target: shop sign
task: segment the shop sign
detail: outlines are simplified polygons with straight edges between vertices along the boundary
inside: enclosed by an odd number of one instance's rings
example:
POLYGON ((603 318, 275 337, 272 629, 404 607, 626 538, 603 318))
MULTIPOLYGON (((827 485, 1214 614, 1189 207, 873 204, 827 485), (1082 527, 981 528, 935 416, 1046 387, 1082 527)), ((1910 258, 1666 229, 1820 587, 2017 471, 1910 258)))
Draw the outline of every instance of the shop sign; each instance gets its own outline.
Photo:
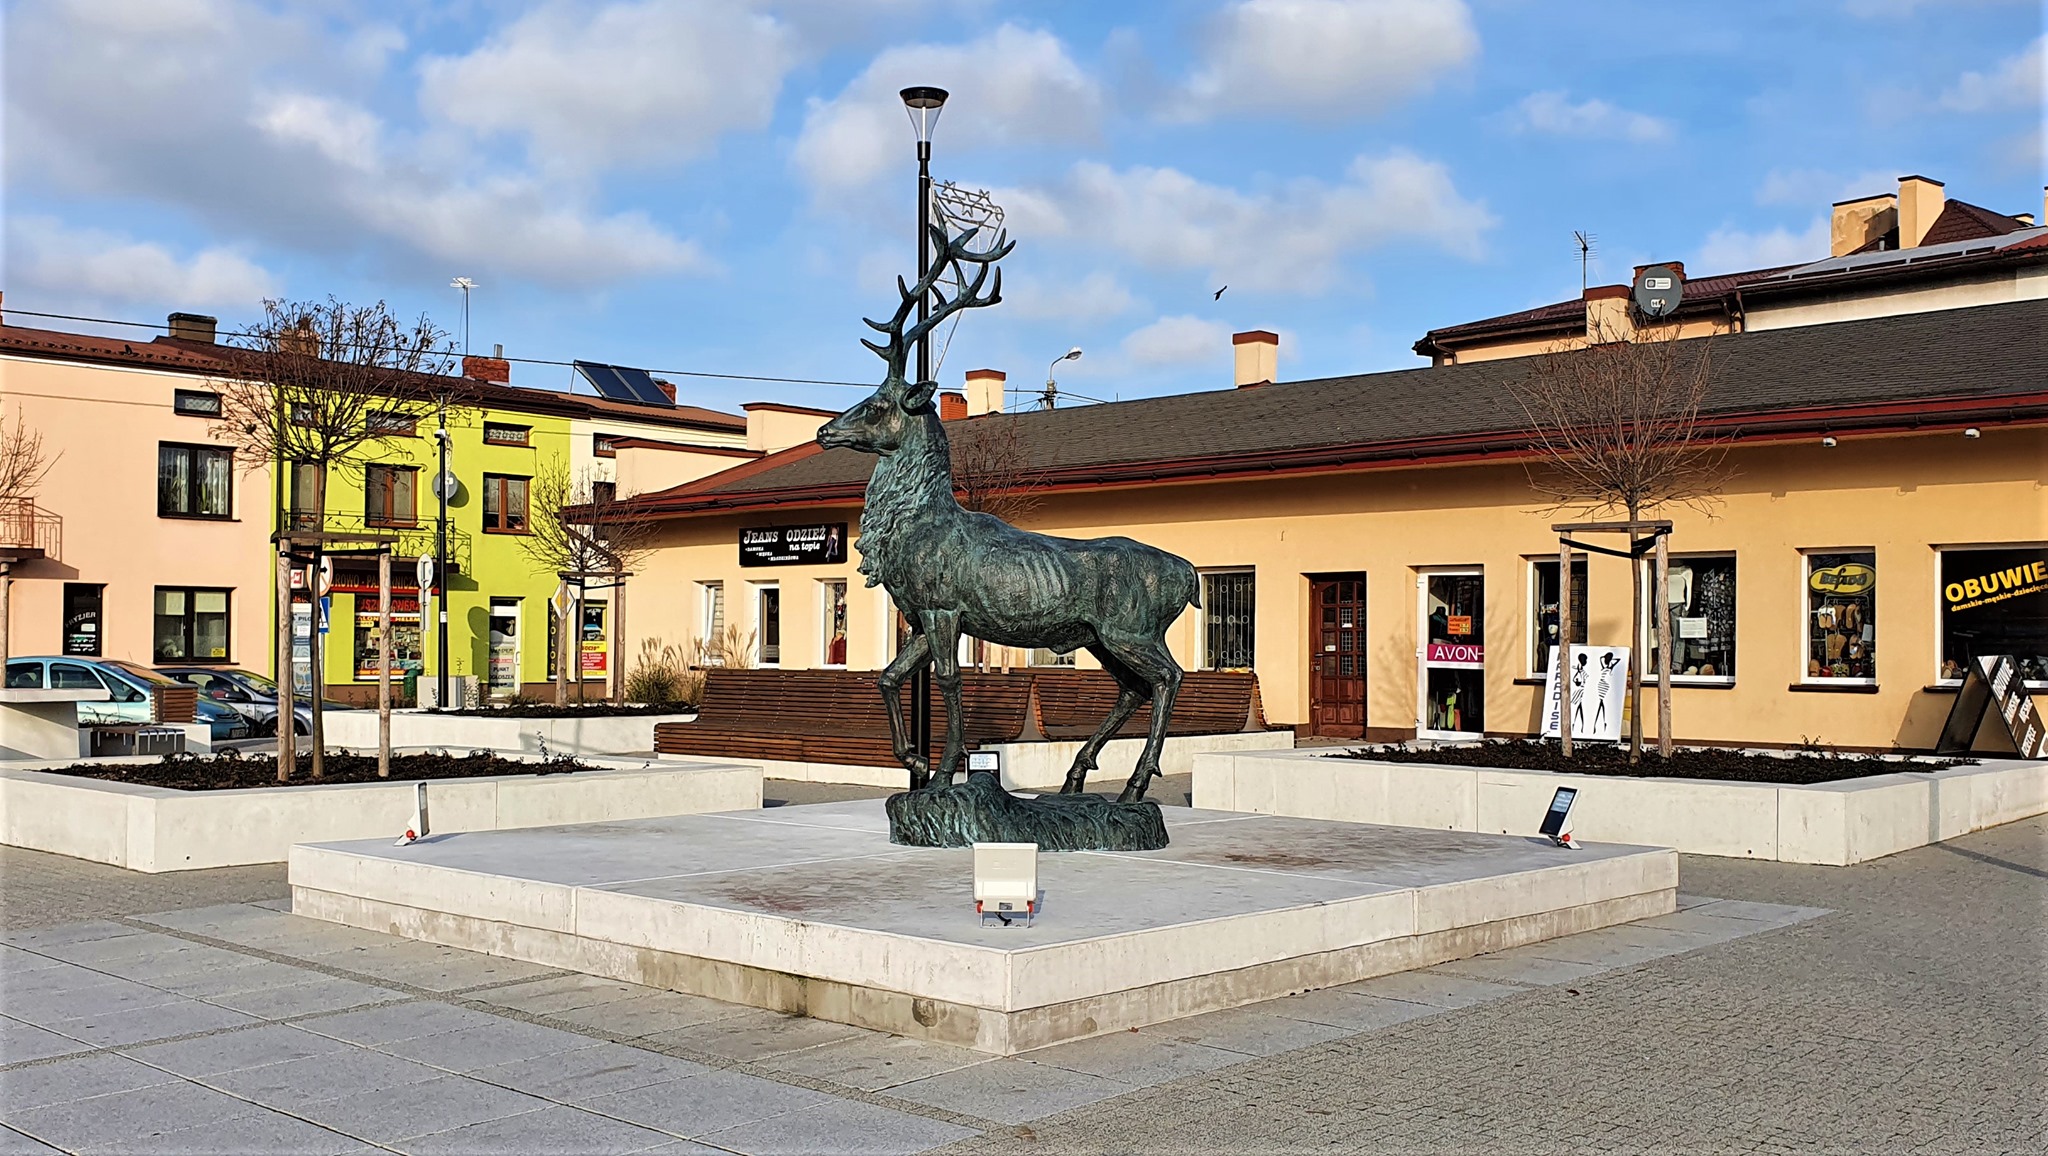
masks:
POLYGON ((1427 661, 1434 663, 1457 663, 1478 664, 1483 663, 1483 644, 1473 643, 1457 643, 1431 642, 1428 646, 1426 654, 1427 661))
POLYGON ((739 544, 740 564, 744 567, 843 563, 846 559, 847 523, 747 528, 741 530, 739 544))
POLYGON ((1816 569, 1809 576, 1809 586, 1814 592, 1825 595, 1844 596, 1869 595, 1874 589, 1876 574, 1874 567, 1860 563, 1845 563, 1816 569))
POLYGON ((62 636, 62 653, 67 656, 96 657, 102 654, 101 632, 102 588, 95 585, 67 584, 64 592, 65 608, 62 636))
POLYGON ((1945 607, 1951 612, 1969 610, 2048 590, 2048 560, 2034 560, 1947 582, 1944 587, 1945 607))
POLYGON ((1463 637, 1472 634, 1472 615, 1448 615, 1446 632, 1453 636, 1463 637))
MULTIPOLYGON (((1627 689, 1630 648, 1574 645, 1571 649, 1569 681, 1572 699, 1572 733, 1575 740, 1619 742, 1628 703, 1627 689)), ((1544 700, 1547 704, 1541 737, 1559 737, 1564 706, 1559 667, 1560 648, 1552 647, 1546 671, 1544 700)))
POLYGON ((1963 686, 1959 690, 1935 749, 1941 754, 1969 753, 1987 710, 1995 711, 2021 758, 2048 758, 2048 731, 2011 655, 1986 655, 1975 658, 1969 665, 1963 686))

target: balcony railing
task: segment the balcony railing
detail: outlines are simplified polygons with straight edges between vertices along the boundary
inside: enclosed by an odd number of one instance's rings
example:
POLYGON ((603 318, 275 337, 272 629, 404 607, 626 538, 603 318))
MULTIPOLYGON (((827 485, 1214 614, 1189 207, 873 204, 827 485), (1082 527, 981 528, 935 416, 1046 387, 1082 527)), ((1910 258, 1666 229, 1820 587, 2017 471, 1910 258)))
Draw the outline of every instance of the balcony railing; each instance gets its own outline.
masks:
POLYGON ((61 560, 62 520, 60 516, 37 507, 31 498, 0 503, 0 556, 12 561, 36 557, 61 560))
MULTIPOLYGON (((390 524, 358 514, 329 513, 324 516, 304 511, 292 511, 287 524, 292 531, 352 535, 395 536, 394 555, 400 559, 434 555, 436 532, 432 518, 415 523, 390 524)), ((453 572, 469 573, 470 569, 471 535, 451 524, 447 530, 448 558, 453 572)))

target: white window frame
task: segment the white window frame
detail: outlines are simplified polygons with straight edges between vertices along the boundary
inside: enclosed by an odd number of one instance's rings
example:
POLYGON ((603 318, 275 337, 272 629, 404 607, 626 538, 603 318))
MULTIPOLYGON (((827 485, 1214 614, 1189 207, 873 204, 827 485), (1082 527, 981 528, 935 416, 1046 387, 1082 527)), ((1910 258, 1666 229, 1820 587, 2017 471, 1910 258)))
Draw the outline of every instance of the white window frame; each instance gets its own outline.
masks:
MULTIPOLYGON (((1943 610, 1943 554, 1950 551, 2013 550, 2048 548, 2048 541, 2021 541, 2001 543, 1956 543, 1936 545, 1932 548, 1931 605, 1934 618, 1931 634, 1933 647, 1932 668, 1935 674, 1929 685, 1950 688, 1960 687, 1965 680, 1958 678, 1942 678, 1940 673, 1945 654, 1945 622, 1943 610)), ((2023 680, 2023 685, 2031 691, 2048 690, 2048 680, 2023 680)))
MULTIPOLYGON (((1810 675, 1807 668, 1812 656, 1807 648, 1808 639, 1807 632, 1809 619, 1812 613, 1810 580, 1813 568, 1813 557, 1817 555, 1868 554, 1872 568, 1876 570, 1878 552, 1874 546, 1848 546, 1840 547, 1800 548, 1798 615, 1796 620, 1798 649, 1796 659, 1797 681, 1803 686, 1876 686, 1878 681, 1876 677, 1818 677, 1810 675)), ((1872 608, 1873 648, 1875 637, 1874 605, 1875 600, 1873 587, 1872 608)))
POLYGON ((830 650, 833 628, 833 608, 832 587, 839 587, 840 600, 847 610, 848 641, 847 658, 851 658, 851 608, 850 585, 846 579, 822 579, 817 582, 819 618, 819 668, 824 669, 847 669, 848 661, 830 662, 830 650))
MULTIPOLYGON (((1540 617, 1540 565, 1558 565, 1557 556, 1527 555, 1525 559, 1526 567, 1525 614, 1523 625, 1526 678, 1545 679, 1548 670, 1535 662, 1539 647, 1534 628, 1540 617)), ((1584 571, 1589 585, 1591 569, 1589 559, 1576 550, 1573 557, 1573 573, 1584 571)), ((1568 644, 1570 629, 1570 606, 1560 606, 1560 626, 1568 644)), ((1590 644, 1590 595, 1587 599, 1589 621, 1587 625, 1588 641, 1569 644, 1583 646, 1590 644)))
POLYGON ((1257 570, 1255 566, 1223 566, 1198 569, 1198 584, 1202 594, 1203 606, 1197 622, 1197 641, 1200 670, 1256 670, 1258 595, 1257 570), (1216 611, 1207 587, 1209 578, 1242 574, 1252 578, 1252 628, 1249 646, 1251 663, 1244 667, 1221 667, 1214 664, 1209 645, 1210 615, 1216 611))
POLYGON ((780 581, 749 582, 751 610, 754 627, 754 659, 757 667, 764 669, 779 669, 784 665, 781 660, 784 645, 780 638, 783 616, 781 603, 782 587, 780 581), (769 661, 766 656, 767 645, 763 609, 766 595, 771 590, 776 593, 778 606, 777 619, 778 631, 777 656, 774 662, 769 661))
POLYGON ((722 632, 728 608, 724 605, 724 583, 720 581, 703 581, 698 583, 699 595, 699 637, 706 648, 715 646, 722 632))
MULTIPOLYGON (((1643 615, 1639 623, 1636 649, 1640 684, 1654 687, 1659 681, 1652 650, 1655 634, 1655 578, 1653 557, 1646 554, 1641 578, 1643 615)), ((1672 564, 1701 560, 1727 559, 1734 564, 1736 591, 1735 654, 1741 654, 1740 624, 1741 620, 1740 566, 1738 550, 1693 551, 1669 554, 1668 562, 1672 564)), ((1737 675, 1685 675, 1674 670, 1671 680, 1673 686, 1727 687, 1735 684, 1737 675)), ((1677 616, 1673 616, 1673 643, 1678 642, 1677 616)))

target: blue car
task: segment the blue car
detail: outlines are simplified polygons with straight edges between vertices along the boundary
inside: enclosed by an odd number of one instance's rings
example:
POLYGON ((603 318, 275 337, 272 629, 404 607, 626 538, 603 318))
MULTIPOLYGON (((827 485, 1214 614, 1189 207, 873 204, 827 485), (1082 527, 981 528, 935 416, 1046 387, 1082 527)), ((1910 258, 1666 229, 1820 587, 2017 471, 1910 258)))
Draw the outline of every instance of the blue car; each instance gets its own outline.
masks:
MULTIPOLYGON (((8 659, 5 680, 7 688, 95 690, 109 693, 111 701, 91 701, 78 703, 79 722, 88 725, 131 724, 151 722, 151 692, 162 687, 180 688, 184 685, 134 663, 65 657, 40 656, 8 659)), ((201 697, 197 704, 196 720, 209 725, 213 741, 246 738, 252 733, 250 722, 229 707, 201 697)))

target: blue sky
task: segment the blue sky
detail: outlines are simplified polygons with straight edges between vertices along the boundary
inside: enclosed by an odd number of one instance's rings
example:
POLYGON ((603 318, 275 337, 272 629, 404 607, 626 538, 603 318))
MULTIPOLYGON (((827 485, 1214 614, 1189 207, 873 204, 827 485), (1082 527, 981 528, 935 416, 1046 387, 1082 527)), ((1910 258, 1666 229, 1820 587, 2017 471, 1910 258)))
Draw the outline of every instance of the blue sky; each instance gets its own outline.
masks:
MULTIPOLYGON (((1678 258, 1696 275, 1825 256, 1829 202, 1889 190, 1905 172, 1944 179, 1949 195, 2006 212, 2042 211, 2042 13, 2034 0, 1734 0, 1714 5, 1518 0, 1244 0, 1142 4, 952 0, 558 3, 193 0, 17 0, 5 9, 6 306, 148 322, 181 308, 246 322, 266 295, 379 299, 459 329, 455 275, 474 277, 472 349, 676 369, 873 382, 881 364, 858 345, 861 316, 886 316, 914 259, 914 147, 895 90, 935 82, 955 92, 935 132, 935 175, 995 193, 1019 246, 1007 263, 1006 302, 961 324, 938 376, 989 365, 1032 388, 1051 358, 1078 344, 1087 354, 1059 371, 1063 389, 1107 399, 1229 385, 1231 331, 1279 330, 1285 379, 1414 366, 1410 344, 1426 330, 1577 294, 1576 228, 1598 236, 1594 283, 1626 280, 1634 263, 1678 258)), ((722 407, 763 399, 843 407, 852 389, 678 378, 685 400, 722 407)), ((514 381, 561 389, 568 369, 518 365, 514 381)))

